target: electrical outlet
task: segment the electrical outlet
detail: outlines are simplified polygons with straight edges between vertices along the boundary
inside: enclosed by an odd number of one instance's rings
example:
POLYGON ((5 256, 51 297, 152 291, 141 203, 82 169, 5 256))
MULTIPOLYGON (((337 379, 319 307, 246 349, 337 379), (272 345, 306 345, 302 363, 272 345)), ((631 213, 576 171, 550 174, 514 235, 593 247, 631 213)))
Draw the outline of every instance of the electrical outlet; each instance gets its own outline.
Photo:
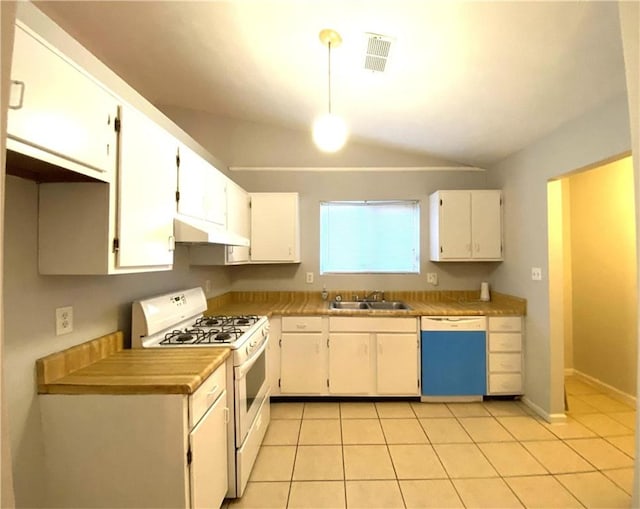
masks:
POLYGON ((69 306, 67 307, 56 308, 56 335, 60 335, 70 333, 73 331, 73 307, 69 306))
POLYGON ((427 282, 435 286, 439 285, 438 284, 438 274, 436 273, 427 273, 427 282))
POLYGON ((308 284, 312 284, 314 281, 314 273, 312 272, 307 272, 306 275, 306 283, 308 284))
POLYGON ((537 281, 543 280, 542 279, 542 269, 538 267, 532 267, 531 270, 531 279, 537 281))
POLYGON ((211 282, 210 280, 206 280, 205 283, 205 292, 207 296, 208 296, 211 291, 211 282))

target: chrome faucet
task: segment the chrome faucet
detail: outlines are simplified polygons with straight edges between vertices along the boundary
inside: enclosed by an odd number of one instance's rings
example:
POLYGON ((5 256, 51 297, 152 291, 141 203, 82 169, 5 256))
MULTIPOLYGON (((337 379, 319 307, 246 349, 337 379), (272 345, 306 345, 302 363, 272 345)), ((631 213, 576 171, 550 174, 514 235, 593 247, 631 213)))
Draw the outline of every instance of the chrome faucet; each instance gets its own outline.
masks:
POLYGON ((384 295, 384 291, 382 291, 374 290, 364 297, 363 301, 371 301, 375 302, 379 300, 384 301, 385 299, 384 295), (377 298, 380 297, 380 299, 377 298))

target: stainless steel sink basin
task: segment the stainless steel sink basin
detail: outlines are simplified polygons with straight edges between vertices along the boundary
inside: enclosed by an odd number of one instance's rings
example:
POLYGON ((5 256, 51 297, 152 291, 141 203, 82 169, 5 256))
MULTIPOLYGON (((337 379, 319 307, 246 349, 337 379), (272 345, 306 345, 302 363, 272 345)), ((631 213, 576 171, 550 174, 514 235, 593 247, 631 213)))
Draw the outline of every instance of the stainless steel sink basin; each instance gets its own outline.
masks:
POLYGON ((329 304, 330 309, 336 309, 357 310, 366 310, 370 309, 367 302, 355 301, 333 301, 329 304))
POLYGON ((401 301, 381 301, 377 302, 368 302, 368 304, 372 310, 407 310, 412 309, 408 305, 401 301))
POLYGON ((331 301, 329 304, 329 309, 358 310, 366 311, 377 310, 409 310, 412 308, 402 301, 331 301))

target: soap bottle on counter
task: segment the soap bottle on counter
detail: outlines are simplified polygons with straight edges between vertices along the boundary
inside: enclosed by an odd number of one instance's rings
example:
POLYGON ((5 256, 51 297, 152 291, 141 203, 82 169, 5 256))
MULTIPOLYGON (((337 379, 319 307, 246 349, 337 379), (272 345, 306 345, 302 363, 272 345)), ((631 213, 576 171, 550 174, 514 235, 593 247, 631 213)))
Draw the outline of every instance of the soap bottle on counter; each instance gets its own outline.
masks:
POLYGON ((323 288, 321 294, 322 300, 325 301, 328 299, 328 291, 326 290, 326 286, 323 285, 323 288))

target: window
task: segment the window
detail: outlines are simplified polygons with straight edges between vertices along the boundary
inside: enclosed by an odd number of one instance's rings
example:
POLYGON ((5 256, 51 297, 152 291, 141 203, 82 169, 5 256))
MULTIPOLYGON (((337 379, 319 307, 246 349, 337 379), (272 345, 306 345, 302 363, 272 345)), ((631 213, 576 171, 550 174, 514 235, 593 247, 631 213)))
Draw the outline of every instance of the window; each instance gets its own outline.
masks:
POLYGON ((419 243, 420 235, 420 210, 418 201, 359 201, 339 202, 320 202, 320 273, 419 273, 420 265, 419 243))

